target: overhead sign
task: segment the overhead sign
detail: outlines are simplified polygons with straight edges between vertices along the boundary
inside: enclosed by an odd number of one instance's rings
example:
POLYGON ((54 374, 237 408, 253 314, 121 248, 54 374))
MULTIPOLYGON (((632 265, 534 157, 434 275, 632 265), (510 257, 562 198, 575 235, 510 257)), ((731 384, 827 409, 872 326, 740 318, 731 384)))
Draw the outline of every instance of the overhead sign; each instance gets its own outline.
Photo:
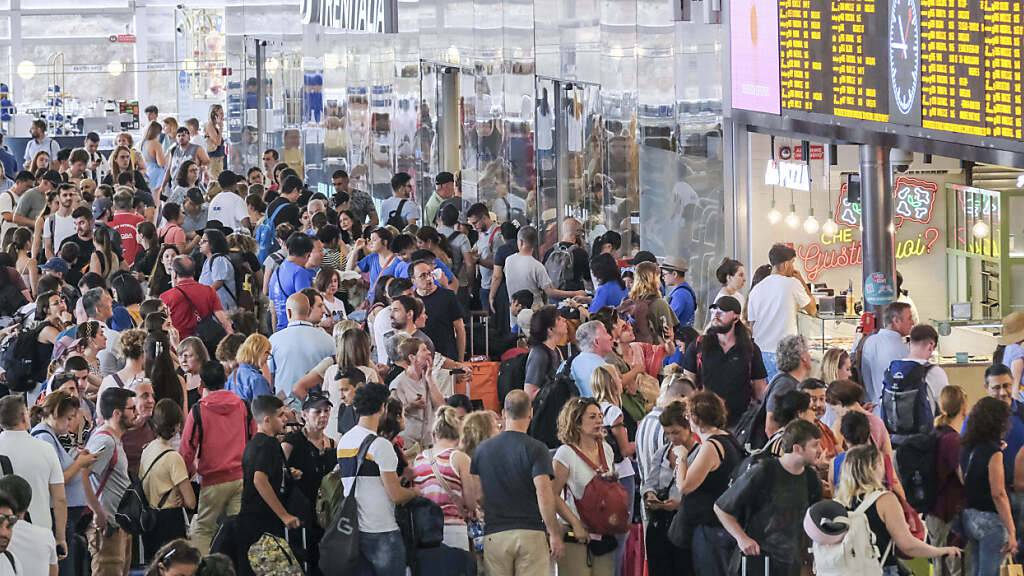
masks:
POLYGON ((398 32, 397 20, 398 0, 302 0, 301 7, 302 20, 304 24, 318 24, 326 27, 381 34, 398 32))
POLYGON ((132 34, 117 34, 108 36, 109 42, 113 43, 132 44, 136 44, 136 35, 132 34))

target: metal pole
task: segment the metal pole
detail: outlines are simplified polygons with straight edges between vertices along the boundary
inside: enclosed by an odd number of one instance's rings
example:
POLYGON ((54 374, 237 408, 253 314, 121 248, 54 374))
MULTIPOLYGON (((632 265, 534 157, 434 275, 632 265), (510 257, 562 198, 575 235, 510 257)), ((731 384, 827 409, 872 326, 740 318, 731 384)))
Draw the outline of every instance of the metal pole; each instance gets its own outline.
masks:
MULTIPOLYGON (((874 274, 884 274, 884 280, 894 291, 896 274, 895 258, 894 200, 892 192, 892 179, 888 148, 874 145, 860 145, 859 153, 861 180, 861 212, 863 252, 863 286, 868 286, 874 274)), ((869 304, 865 287, 865 310, 874 313, 876 317, 876 326, 881 326, 881 313, 884 303, 869 304)))
POLYGON ((266 41, 257 38, 254 39, 257 89, 256 95, 257 101, 256 112, 257 133, 258 137, 257 141, 261 143, 262 150, 271 147, 266 137, 265 110, 265 101, 264 78, 266 41))

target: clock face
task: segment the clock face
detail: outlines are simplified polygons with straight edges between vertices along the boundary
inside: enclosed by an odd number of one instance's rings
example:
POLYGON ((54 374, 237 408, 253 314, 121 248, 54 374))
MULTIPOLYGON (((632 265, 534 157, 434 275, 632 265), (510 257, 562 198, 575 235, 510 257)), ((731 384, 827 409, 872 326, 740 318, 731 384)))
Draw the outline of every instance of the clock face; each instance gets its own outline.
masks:
POLYGON ((889 18, 889 61, 892 96, 901 114, 910 114, 918 97, 920 81, 920 20, 916 0, 891 0, 891 8, 889 18))

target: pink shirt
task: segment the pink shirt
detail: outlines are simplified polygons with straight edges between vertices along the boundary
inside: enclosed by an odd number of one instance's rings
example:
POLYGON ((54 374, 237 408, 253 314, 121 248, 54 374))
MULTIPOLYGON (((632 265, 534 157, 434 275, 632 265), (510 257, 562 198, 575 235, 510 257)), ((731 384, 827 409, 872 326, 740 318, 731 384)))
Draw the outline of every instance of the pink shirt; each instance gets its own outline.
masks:
POLYGON ((178 225, 173 223, 169 223, 164 225, 158 233, 158 237, 163 244, 184 244, 186 241, 184 230, 178 225))

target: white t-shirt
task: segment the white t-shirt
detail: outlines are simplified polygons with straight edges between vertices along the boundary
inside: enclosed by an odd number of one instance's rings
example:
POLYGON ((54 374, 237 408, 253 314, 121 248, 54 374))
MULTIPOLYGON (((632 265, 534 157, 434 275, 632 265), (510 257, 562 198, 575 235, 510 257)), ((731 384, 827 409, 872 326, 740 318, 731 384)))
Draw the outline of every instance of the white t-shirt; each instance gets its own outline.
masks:
MULTIPOLYGON (((625 417, 620 407, 604 402, 599 404, 603 414, 603 425, 607 427, 613 426, 617 420, 625 417)), ((622 461, 614 465, 617 476, 621 479, 635 475, 635 471, 632 464, 632 459, 628 457, 624 457, 622 461)))
POLYGON ((344 303, 341 299, 336 298, 332 301, 328 301, 327 299, 323 299, 323 303, 325 311, 324 314, 324 319, 333 318, 336 322, 342 320, 347 319, 347 315, 344 303))
MULTIPOLYGON (((356 484, 356 496, 359 514, 359 532, 374 533, 393 532, 399 529, 395 519, 394 504, 387 494, 381 477, 382 473, 397 471, 398 459, 394 446, 385 438, 378 436, 372 443, 368 451, 362 475, 356 484)), ((355 474, 356 458, 359 448, 363 441, 372 431, 357 424, 342 437, 338 445, 338 455, 345 493, 350 493, 355 474)))
MULTIPOLYGON (((505 242, 496 223, 491 228, 484 232, 480 232, 475 248, 477 249, 480 259, 488 259, 493 258, 495 251, 505 242)), ((493 273, 493 271, 483 266, 479 266, 478 269, 480 274, 482 290, 489 290, 493 273)))
POLYGON ((145 372, 141 372, 133 378, 124 380, 124 378, 121 386, 114 377, 114 373, 108 375, 103 378, 101 385, 97 394, 97 398, 101 397, 104 391, 112 387, 132 389, 133 385, 139 382, 145 378, 145 372))
POLYGON ((414 219, 419 219, 419 209, 417 203, 411 198, 405 199, 392 196, 382 201, 380 213, 380 221, 382 225, 386 224, 392 212, 397 211, 399 206, 404 199, 406 201, 402 208, 401 216, 409 223, 414 219))
POLYGON ((532 256, 527 256, 517 253, 508 257, 503 268, 503 273, 510 302, 513 295, 521 290, 529 290, 534 296, 535 303, 544 302, 545 289, 552 286, 552 282, 543 264, 532 256))
MULTIPOLYGON (((0 215, 6 213, 10 213, 13 215, 17 206, 17 199, 14 194, 14 193, 8 190, 0 194, 0 215)), ((17 226, 13 221, 11 222, 3 221, 2 226, 0 226, 0 239, 5 238, 8 230, 17 226)))
POLYGON ((55 253, 59 252, 62 242, 67 238, 76 233, 75 219, 70 215, 64 216, 54 213, 47 217, 43 229, 43 238, 48 239, 53 238, 53 249, 55 253))
POLYGON ((509 210, 514 215, 518 212, 526 215, 527 209, 527 202, 522 198, 513 194, 508 194, 504 199, 499 198, 492 201, 492 207, 495 214, 500 222, 506 221, 510 219, 509 210))
POLYGON ((372 333, 374 341, 377 363, 382 364, 389 364, 389 359, 387 354, 386 343, 390 334, 394 332, 391 322, 391 311, 390 306, 381 309, 376 315, 372 324, 372 333))
POLYGON ((64 485, 63 471, 52 446, 46 442, 32 437, 28 431, 9 431, 0 432, 0 453, 10 457, 13 472, 26 480, 31 487, 33 496, 28 511, 34 524, 44 528, 48 531, 52 531, 52 522, 50 512, 50 485, 64 485))
POLYGON ((10 555, 0 553, 0 576, 21 576, 23 572, 21 561, 11 551, 10 555))
MULTIPOLYGON (((556 450, 553 460, 565 466, 570 471, 566 485, 569 493, 566 498, 569 508, 579 517, 576 507, 575 500, 583 497, 587 485, 595 475, 594 470, 578 456, 576 452, 568 445, 562 445, 556 450)), ((614 456, 611 447, 606 443, 602 443, 606 461, 610 466, 614 466, 613 461, 614 456)))
POLYGON ((787 336, 798 334, 797 312, 811 302, 811 298, 804 289, 800 281, 794 278, 777 274, 771 274, 751 290, 747 307, 748 320, 753 324, 752 329, 754 339, 760 349, 765 352, 775 353, 780 340, 787 336))
MULTIPOLYGON (((337 379, 338 366, 333 363, 333 359, 326 359, 312 370, 318 372, 321 366, 330 363, 323 372, 321 389, 326 392, 332 405, 330 412, 328 425, 324 432, 329 437, 337 443, 342 436, 338 432, 338 421, 340 408, 343 403, 342 401, 339 383, 337 379)), ((382 384, 381 380, 376 370, 366 367, 358 367, 363 373, 367 383, 382 384)))
POLYGON ((220 222, 225 226, 236 230, 240 228, 243 219, 248 218, 248 211, 246 203, 244 199, 236 193, 227 191, 217 194, 210 202, 208 208, 208 220, 216 220, 220 222))
MULTIPOLYGON (((19 522, 14 526, 8 548, 15 558, 18 565, 18 576, 49 576, 50 566, 57 566, 58 560, 55 538, 51 530, 42 527, 28 522, 19 522)), ((10 565, 4 558, 0 557, 0 565, 5 565, 10 569, 10 565)))

